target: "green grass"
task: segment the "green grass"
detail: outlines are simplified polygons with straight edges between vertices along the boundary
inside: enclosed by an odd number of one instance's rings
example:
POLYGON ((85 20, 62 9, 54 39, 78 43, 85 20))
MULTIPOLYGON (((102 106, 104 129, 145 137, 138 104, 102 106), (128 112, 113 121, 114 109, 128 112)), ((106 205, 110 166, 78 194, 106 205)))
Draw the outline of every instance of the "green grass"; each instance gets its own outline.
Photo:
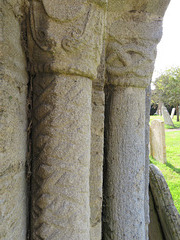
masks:
MULTIPOLYGON (((175 115, 173 119, 174 126, 175 127, 171 126, 165 124, 165 128, 168 129, 180 128, 180 122, 177 122, 177 118, 175 115)), ((159 119, 164 121, 163 117, 158 115, 152 115, 154 116, 150 116, 150 123, 152 120, 159 119)))
MULTIPOLYGON (((164 176, 166 180, 173 198, 175 205, 180 214, 180 131, 166 131, 166 151, 167 163, 163 164, 157 161, 150 156, 150 162, 154 164, 160 169, 164 176)), ((159 116, 151 116, 151 121, 155 119, 160 118, 159 116)), ((176 126, 180 126, 179 122, 176 126)))

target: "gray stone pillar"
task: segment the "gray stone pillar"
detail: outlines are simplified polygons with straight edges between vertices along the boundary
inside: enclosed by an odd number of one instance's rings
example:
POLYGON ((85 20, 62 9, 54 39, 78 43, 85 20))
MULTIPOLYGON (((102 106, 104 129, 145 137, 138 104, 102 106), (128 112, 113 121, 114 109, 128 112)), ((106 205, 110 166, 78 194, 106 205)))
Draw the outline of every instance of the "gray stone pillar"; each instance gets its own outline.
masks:
POLYGON ((54 239, 62 238, 63 239, 89 239, 90 217, 89 200, 89 171, 90 167, 91 111, 91 80, 82 77, 74 76, 38 76, 34 80, 34 97, 33 106, 34 110, 33 133, 33 167, 32 190, 32 217, 31 230, 33 234, 32 239, 38 239, 39 235, 43 239, 47 239, 54 234, 54 239))
POLYGON ((144 201, 145 221, 146 235, 145 239, 148 240, 148 226, 150 222, 149 205, 149 134, 150 129, 149 125, 150 117, 151 99, 151 86, 149 85, 146 89, 146 99, 145 103, 146 107, 145 120, 145 197, 144 201))
POLYGON ((32 1, 30 5, 30 14, 29 18, 31 35, 29 39, 29 54, 31 74, 35 76, 33 80, 33 89, 34 93, 33 102, 33 135, 32 192, 31 239, 50 239, 79 240, 90 239, 90 191, 89 187, 90 167, 91 137, 91 108, 92 80, 97 79, 97 68, 100 63, 100 59, 102 51, 104 24, 104 10, 102 1, 86 1, 82 0, 72 1, 62 1, 62 4, 55 0, 51 1, 41 0, 43 1, 32 1))
POLYGON ((106 53, 107 73, 106 102, 106 114, 105 127, 106 131, 105 142, 105 165, 104 188, 103 240, 127 240, 131 239, 142 240, 147 239, 147 214, 148 210, 147 197, 147 173, 145 131, 146 99, 146 89, 150 83, 153 70, 156 53, 156 46, 161 37, 161 27, 162 23, 159 19, 163 14, 167 5, 167 1, 162 7, 161 1, 157 2, 146 3, 142 0, 138 4, 132 1, 117 3, 110 1, 109 6, 108 16, 109 36, 106 53))
POLYGON ((90 238, 92 240, 102 240, 102 214, 103 182, 103 168, 104 146, 104 121, 105 99, 104 89, 105 71, 105 47, 103 43, 103 52, 101 58, 101 63, 98 68, 98 72, 97 79, 93 81, 92 90, 92 107, 91 130, 91 150, 90 173, 90 225, 91 223, 90 238))
POLYGON ((115 89, 111 88, 112 92, 108 103, 109 115, 107 124, 108 126, 106 141, 108 141, 107 146, 107 151, 106 160, 107 160, 105 183, 104 195, 105 201, 105 225, 103 230, 104 234, 104 239, 145 239, 145 220, 144 203, 145 181, 145 130, 145 90, 141 88, 136 88, 130 87, 126 88, 118 86, 115 89))
POLYGON ((0 147, 0 240, 13 240, 15 239, 22 240, 26 239, 26 191, 26 175, 25 170, 27 142, 27 128, 26 105, 27 86, 26 61, 21 44, 21 21, 22 13, 20 10, 22 1, 11 0, 13 1, 0 1, 0 83, 0 147))
POLYGON ((92 111, 91 134, 91 152, 90 175, 90 198, 91 220, 91 240, 101 240, 101 235, 102 231, 101 227, 102 205, 102 195, 103 173, 103 166, 104 144, 104 92, 101 86, 94 86, 92 94, 92 111))

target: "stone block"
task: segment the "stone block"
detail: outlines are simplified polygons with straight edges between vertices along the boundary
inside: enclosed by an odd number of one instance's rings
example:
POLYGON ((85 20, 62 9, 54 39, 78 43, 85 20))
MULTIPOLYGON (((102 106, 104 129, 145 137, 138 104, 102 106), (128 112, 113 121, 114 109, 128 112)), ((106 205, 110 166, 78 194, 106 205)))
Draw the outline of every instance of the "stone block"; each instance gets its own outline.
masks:
POLYGON ((171 119, 173 119, 175 112, 175 108, 173 108, 171 112, 171 119))
POLYGON ((168 112, 166 107, 163 105, 162 108, 162 114, 164 119, 164 123, 171 126, 174 126, 173 122, 168 112))
POLYGON ((150 155, 155 159, 163 163, 166 163, 166 151, 165 136, 165 132, 164 123, 162 120, 156 119, 158 120, 154 120, 151 122, 150 131, 150 155))

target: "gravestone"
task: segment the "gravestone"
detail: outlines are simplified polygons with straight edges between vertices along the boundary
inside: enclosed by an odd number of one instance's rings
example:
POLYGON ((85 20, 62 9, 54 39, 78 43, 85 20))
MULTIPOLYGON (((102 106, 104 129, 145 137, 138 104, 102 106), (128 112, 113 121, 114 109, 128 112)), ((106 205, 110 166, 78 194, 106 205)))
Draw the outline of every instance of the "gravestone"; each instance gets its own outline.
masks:
POLYGON ((169 240, 179 240, 180 234, 180 216, 175 206, 169 189, 165 179, 162 173, 161 172, 155 165, 152 164, 149 166, 150 174, 149 178, 150 182, 150 206, 151 211, 149 212, 155 211, 152 215, 151 213, 151 218, 149 228, 149 240, 162 240, 160 239, 169 240), (156 230, 156 234, 154 236, 153 234, 156 230), (155 206, 152 206, 153 202, 155 206), (153 207, 152 209, 151 206, 153 207))
POLYGON ((149 187, 149 200, 150 216, 149 233, 149 240, 155 240, 153 239, 159 240, 163 240, 164 238, 163 232, 160 221, 159 220, 158 214, 156 209, 154 200, 153 198, 151 189, 149 187))
POLYGON ((166 107, 163 105, 162 108, 162 114, 164 119, 164 123, 171 126, 174 126, 173 122, 168 112, 166 107))
POLYGON ((165 136, 165 132, 164 123, 162 120, 156 119, 158 120, 154 120, 151 122, 150 131, 150 155, 155 159, 163 163, 166 163, 166 153, 165 136))
POLYGON ((171 112, 171 119, 173 119, 175 112, 175 108, 173 108, 171 112))

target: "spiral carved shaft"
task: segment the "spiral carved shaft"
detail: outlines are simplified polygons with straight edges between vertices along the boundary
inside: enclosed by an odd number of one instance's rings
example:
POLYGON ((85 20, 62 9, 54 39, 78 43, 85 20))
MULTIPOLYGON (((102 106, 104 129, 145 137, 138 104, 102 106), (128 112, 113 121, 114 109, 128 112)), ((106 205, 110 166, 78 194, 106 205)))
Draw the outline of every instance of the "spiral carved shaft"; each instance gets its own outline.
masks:
POLYGON ((104 25, 104 9, 96 1, 78 0, 64 0, 60 1, 54 0, 50 1, 42 0, 39 1, 33 0, 30 3, 29 20, 29 32, 28 39, 30 66, 31 74, 36 74, 33 83, 33 90, 34 94, 33 101, 33 130, 32 199, 31 231, 33 240, 39 239, 50 240, 80 240, 90 240, 90 191, 89 186, 91 139, 91 100, 92 82, 97 76, 97 70, 100 60, 102 49, 104 25))
POLYGON ((33 240, 41 239, 52 240, 57 240, 61 239, 66 240, 80 240, 89 239, 90 216, 89 201, 89 179, 90 157, 90 140, 91 106, 91 80, 77 76, 47 75, 37 75, 33 82, 34 93, 33 104, 34 109, 33 132, 33 167, 32 190, 32 210, 33 208, 31 227, 33 240))

